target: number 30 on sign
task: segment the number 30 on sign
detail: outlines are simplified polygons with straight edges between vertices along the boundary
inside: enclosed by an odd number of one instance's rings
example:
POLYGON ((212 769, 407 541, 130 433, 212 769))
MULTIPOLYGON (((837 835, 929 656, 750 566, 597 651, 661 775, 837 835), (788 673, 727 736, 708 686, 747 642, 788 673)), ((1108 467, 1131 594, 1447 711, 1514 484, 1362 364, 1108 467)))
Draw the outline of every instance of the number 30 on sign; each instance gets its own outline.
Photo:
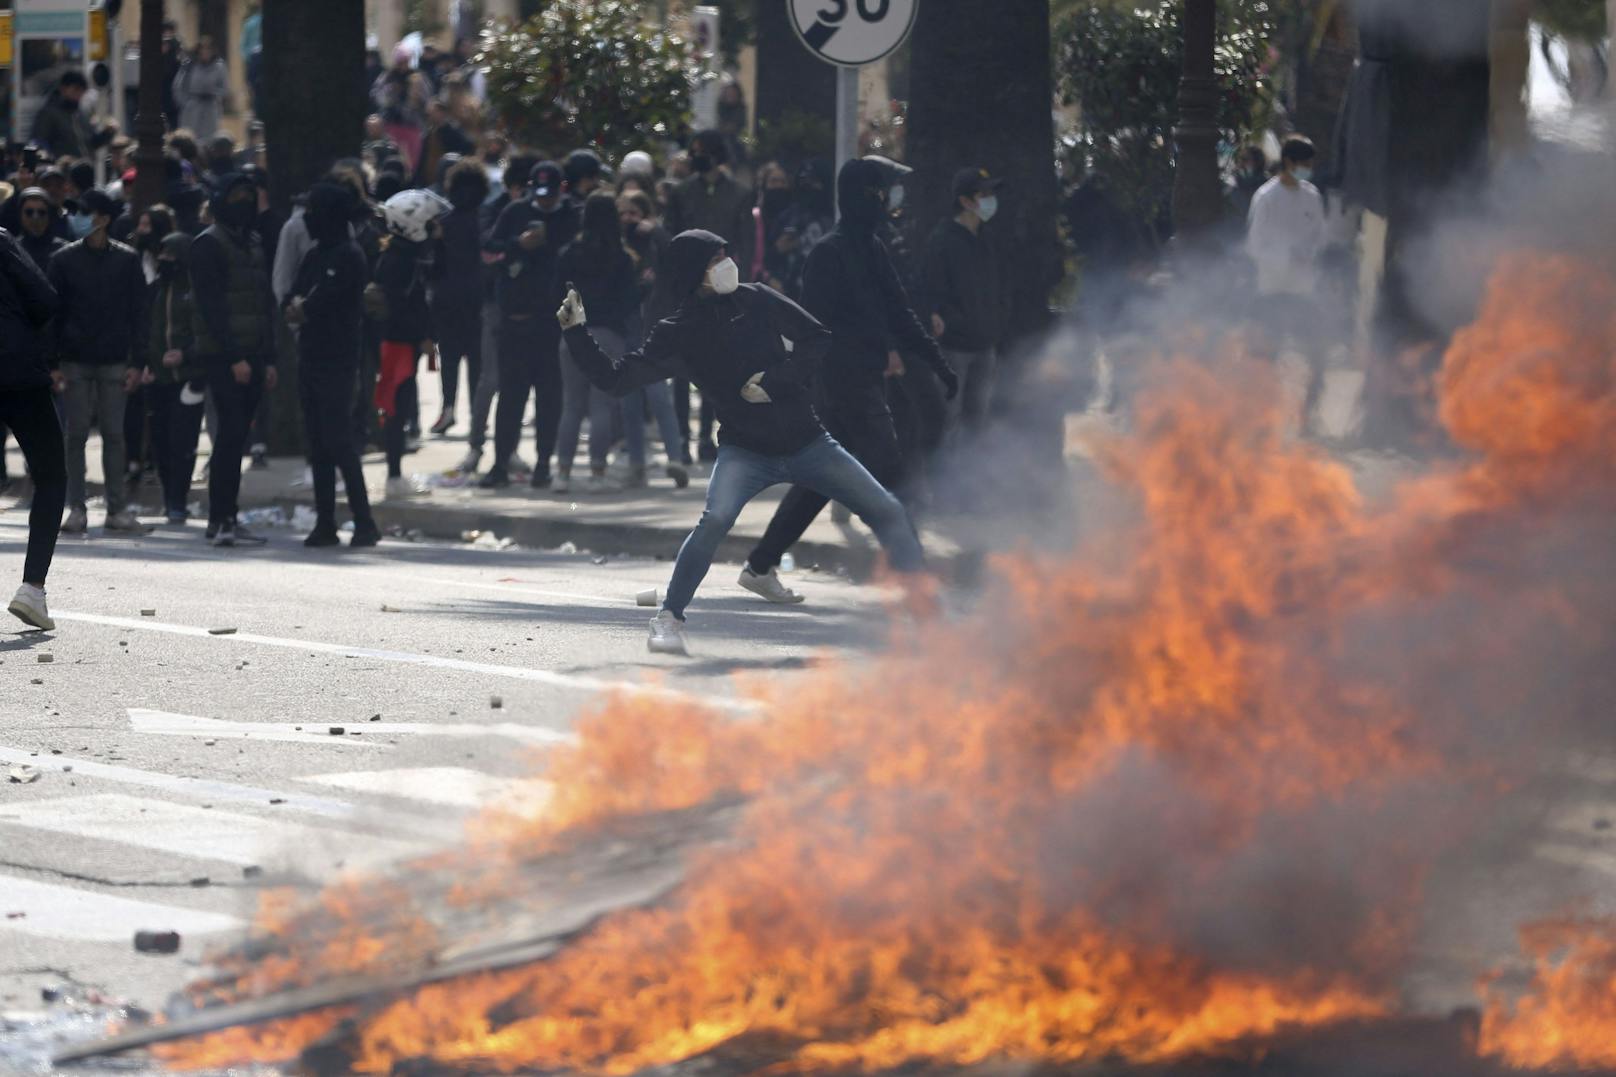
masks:
POLYGON ((910 31, 916 16, 918 0, 788 0, 795 29, 806 46, 825 61, 842 66, 860 66, 883 58, 902 44, 910 31))

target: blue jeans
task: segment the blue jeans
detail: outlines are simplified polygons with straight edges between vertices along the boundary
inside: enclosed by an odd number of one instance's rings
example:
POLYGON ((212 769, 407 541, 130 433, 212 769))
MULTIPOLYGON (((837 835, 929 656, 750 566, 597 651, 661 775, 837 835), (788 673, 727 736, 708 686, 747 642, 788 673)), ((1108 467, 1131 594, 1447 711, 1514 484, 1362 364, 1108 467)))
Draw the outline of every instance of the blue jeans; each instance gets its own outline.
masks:
POLYGON ((683 446, 675 414, 671 390, 667 381, 656 381, 629 393, 621 401, 624 423, 624 437, 630 461, 635 468, 643 470, 646 466, 647 448, 645 433, 645 418, 647 410, 655 420, 670 463, 680 463, 683 446))
POLYGON ((784 484, 804 487, 847 506, 873 530, 898 572, 919 572, 925 568, 924 553, 903 505, 829 434, 823 434, 791 455, 768 456, 731 445, 721 445, 709 482, 705 509, 696 527, 683 544, 677 558, 663 607, 682 620, 685 609, 709 570, 718 548, 746 504, 769 486, 784 484))

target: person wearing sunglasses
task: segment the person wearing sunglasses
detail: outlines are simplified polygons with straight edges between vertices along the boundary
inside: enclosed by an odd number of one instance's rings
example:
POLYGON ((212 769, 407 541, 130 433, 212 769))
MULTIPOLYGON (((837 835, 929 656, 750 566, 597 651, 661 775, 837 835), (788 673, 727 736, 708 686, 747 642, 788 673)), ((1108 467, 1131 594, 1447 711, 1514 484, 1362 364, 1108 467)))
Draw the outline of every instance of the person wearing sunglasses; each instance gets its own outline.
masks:
POLYGON ((53 227, 53 222, 62 214, 42 188, 32 186, 22 191, 19 197, 19 214, 21 229, 18 237, 20 245, 41 272, 46 272, 52 256, 67 245, 53 227))

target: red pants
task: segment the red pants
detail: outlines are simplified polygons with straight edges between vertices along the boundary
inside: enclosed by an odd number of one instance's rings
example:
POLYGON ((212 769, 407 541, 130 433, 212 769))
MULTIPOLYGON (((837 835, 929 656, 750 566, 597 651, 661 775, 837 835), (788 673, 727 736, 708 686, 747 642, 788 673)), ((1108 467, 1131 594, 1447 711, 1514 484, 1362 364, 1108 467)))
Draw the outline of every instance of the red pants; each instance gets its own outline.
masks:
POLYGON ((415 375, 418 356, 418 346, 413 343, 383 341, 380 347, 380 368, 373 399, 376 408, 387 418, 391 418, 395 411, 395 402, 397 390, 402 383, 415 375))

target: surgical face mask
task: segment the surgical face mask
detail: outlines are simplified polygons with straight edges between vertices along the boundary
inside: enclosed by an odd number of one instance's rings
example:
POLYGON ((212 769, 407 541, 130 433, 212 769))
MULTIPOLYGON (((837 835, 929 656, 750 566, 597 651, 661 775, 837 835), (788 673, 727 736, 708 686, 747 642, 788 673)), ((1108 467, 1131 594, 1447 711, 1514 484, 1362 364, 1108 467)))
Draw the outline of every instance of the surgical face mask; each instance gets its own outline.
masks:
POLYGON ((906 195, 904 185, 899 184, 893 186, 889 191, 887 198, 887 207, 890 212, 896 212, 903 206, 906 195))
POLYGON ((1311 182, 1314 174, 1313 168, 1306 166, 1300 166, 1293 169, 1293 175, 1296 180, 1304 183, 1311 182))
POLYGON ((977 206, 977 214, 984 223, 990 221, 996 214, 998 210, 998 198, 994 195, 984 195, 979 198, 977 206))
POLYGON ((709 269, 707 277, 709 285, 716 295, 727 295, 735 292, 739 285, 739 268, 732 258, 726 258, 709 269))
POLYGON ((89 214, 79 213, 69 214, 68 221, 71 234, 77 239, 81 239, 89 235, 93 230, 93 219, 89 214))

